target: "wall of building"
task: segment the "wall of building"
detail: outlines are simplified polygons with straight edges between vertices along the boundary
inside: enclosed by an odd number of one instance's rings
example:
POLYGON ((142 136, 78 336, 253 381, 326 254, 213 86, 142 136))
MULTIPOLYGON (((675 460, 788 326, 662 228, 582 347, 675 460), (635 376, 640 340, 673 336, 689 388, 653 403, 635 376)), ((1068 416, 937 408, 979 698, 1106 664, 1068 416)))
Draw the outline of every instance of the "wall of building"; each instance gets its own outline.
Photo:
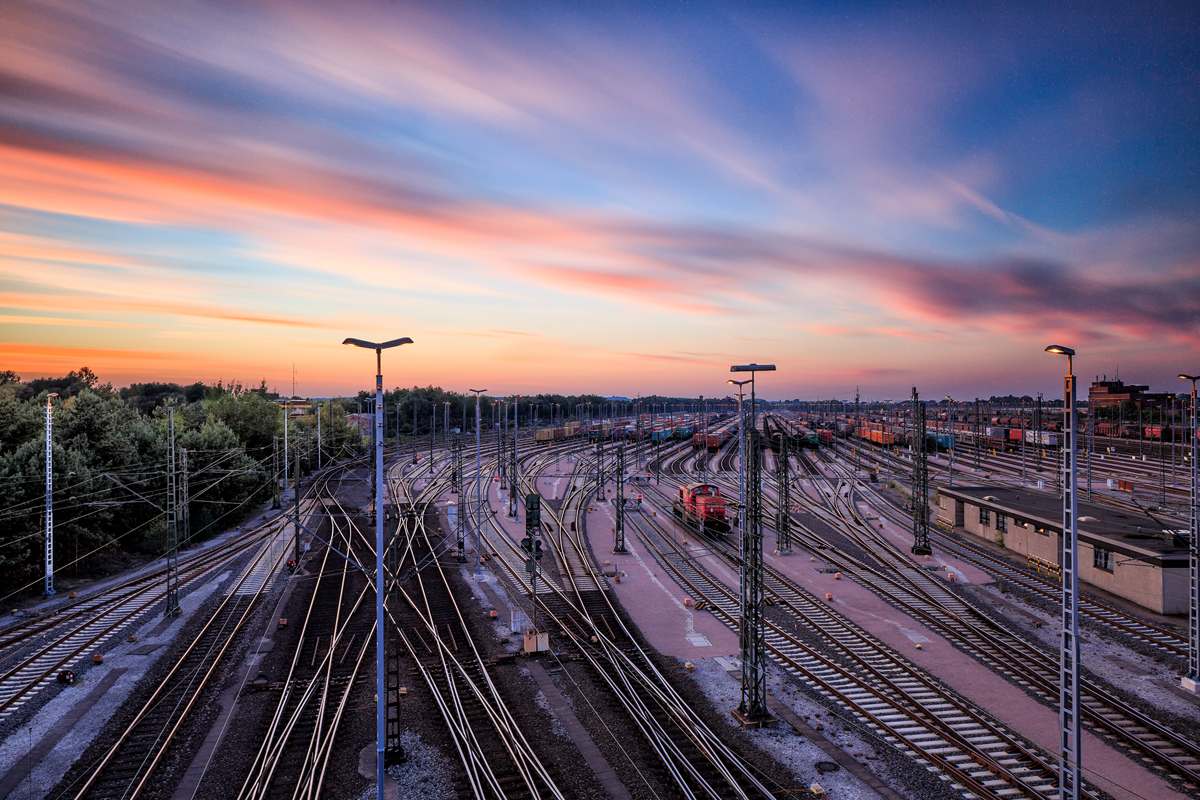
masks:
MULTIPOLYGON (((1186 567, 1165 569, 1140 561, 1134 561, 1118 553, 1114 554, 1112 572, 1094 566, 1095 544, 1080 540, 1078 574, 1081 582, 1103 590, 1160 614, 1187 614, 1188 576, 1186 567)), ((1034 525, 1018 525, 1009 516, 1007 530, 1002 533, 1004 547, 1024 557, 1033 556, 1053 564, 1058 565, 1061 545, 1059 531, 1038 532, 1034 525)), ((996 511, 990 511, 988 523, 980 523, 978 506, 964 501, 963 525, 957 529, 997 545, 996 511)), ((952 527, 955 519, 955 498, 939 495, 938 521, 952 527)))

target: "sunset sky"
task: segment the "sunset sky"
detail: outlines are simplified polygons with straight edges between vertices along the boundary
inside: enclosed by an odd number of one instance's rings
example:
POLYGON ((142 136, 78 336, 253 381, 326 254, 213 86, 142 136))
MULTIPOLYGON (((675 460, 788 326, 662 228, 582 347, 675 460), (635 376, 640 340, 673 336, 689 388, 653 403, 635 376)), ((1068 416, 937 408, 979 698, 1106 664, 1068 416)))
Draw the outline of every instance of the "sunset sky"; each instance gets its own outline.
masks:
POLYGON ((1163 391, 1187 388, 1175 375, 1200 368, 1200 4, 1001 4, 859 3, 806 12, 800 3, 137 2, 7 2, 0 6, 0 363, 28 379, 88 366, 116 386, 144 380, 236 380, 289 390, 294 363, 300 395, 345 394, 373 386, 374 356, 339 344, 346 337, 416 340, 384 356, 385 384, 532 393, 725 395, 730 363, 775 363, 779 370, 757 384, 766 398, 903 398, 914 384, 928 397, 1060 392, 1064 359, 1041 352, 1051 342, 1074 346, 1083 380, 1107 373, 1163 391))

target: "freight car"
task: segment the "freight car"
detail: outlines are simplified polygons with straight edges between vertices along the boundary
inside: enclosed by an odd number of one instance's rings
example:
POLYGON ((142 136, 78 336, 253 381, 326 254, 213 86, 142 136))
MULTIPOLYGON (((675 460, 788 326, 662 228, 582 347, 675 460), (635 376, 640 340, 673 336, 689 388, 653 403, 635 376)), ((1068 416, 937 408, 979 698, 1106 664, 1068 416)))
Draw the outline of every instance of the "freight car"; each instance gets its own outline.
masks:
POLYGON ((682 522, 696 531, 721 534, 728 533, 730 528, 726 515, 726 501, 716 485, 704 483, 694 483, 680 487, 678 495, 673 502, 673 513, 682 522))

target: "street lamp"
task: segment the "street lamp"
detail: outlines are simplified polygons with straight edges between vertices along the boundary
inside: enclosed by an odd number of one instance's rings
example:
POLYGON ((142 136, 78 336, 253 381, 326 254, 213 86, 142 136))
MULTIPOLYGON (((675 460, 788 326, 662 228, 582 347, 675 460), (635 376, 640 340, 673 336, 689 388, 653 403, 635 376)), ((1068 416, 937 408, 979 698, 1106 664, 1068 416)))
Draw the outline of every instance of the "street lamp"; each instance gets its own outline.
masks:
POLYGON ((1078 611, 1078 544, 1075 445, 1075 377, 1072 372, 1074 349, 1052 344, 1044 351, 1068 356, 1068 367, 1064 382, 1064 426, 1062 446, 1063 483, 1062 538, 1060 557, 1062 596, 1062 625, 1060 639, 1059 714, 1060 742, 1059 800, 1079 800, 1081 787, 1081 721, 1079 703, 1080 657, 1078 611))
POLYGON ((410 338, 405 337, 382 343, 375 343, 353 338, 344 339, 343 344, 375 350, 377 358, 375 436, 376 464, 375 488, 376 500, 375 514, 376 522, 376 569, 375 584, 376 594, 377 722, 377 800, 384 800, 386 689, 384 674, 385 655, 384 628, 384 600, 385 594, 383 540, 383 515, 382 511, 383 489, 383 414, 378 412, 383 406, 383 382, 381 364, 381 350, 412 343, 410 338))
POLYGON ((483 495, 480 487, 481 471, 481 442, 480 397, 481 393, 486 392, 488 389, 468 389, 476 395, 476 437, 477 451, 476 490, 477 501, 476 512, 476 557, 477 561, 475 575, 477 579, 482 577, 481 529, 483 520, 482 508, 483 504, 483 495))
POLYGON ((1197 397, 1196 382, 1200 379, 1200 375, 1195 376, 1180 374, 1179 378, 1191 381, 1191 420, 1192 442, 1191 467, 1191 503, 1189 549, 1189 590, 1190 594, 1189 607, 1189 669, 1187 677, 1182 680, 1183 687, 1195 693, 1200 682, 1200 542, 1197 537, 1200 533, 1200 508, 1198 508, 1198 497, 1200 486, 1198 482, 1197 411, 1197 397))

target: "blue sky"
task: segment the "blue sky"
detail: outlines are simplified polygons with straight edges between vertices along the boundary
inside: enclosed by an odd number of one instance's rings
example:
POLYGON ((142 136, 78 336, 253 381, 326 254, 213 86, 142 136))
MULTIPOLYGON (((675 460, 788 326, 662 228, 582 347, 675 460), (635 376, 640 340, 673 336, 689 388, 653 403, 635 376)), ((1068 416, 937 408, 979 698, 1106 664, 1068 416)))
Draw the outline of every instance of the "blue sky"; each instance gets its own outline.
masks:
POLYGON ((1058 391, 1061 363, 1040 351, 1052 341, 1076 347, 1082 375, 1115 374, 1165 390, 1200 360, 1200 228, 1197 224, 1200 16, 1194 3, 977 6, 855 3, 830 12, 780 4, 191 3, 9 2, 0 31, 0 352, 26 378, 88 365, 115 384, 152 378, 289 382, 294 362, 303 393, 329 394, 359 389, 366 365, 338 345, 343 337, 413 337, 389 383, 464 387, 481 381, 500 392, 595 391, 607 394, 718 394, 732 362, 778 363, 768 397, 903 397, 914 384, 933 397, 1058 391))

